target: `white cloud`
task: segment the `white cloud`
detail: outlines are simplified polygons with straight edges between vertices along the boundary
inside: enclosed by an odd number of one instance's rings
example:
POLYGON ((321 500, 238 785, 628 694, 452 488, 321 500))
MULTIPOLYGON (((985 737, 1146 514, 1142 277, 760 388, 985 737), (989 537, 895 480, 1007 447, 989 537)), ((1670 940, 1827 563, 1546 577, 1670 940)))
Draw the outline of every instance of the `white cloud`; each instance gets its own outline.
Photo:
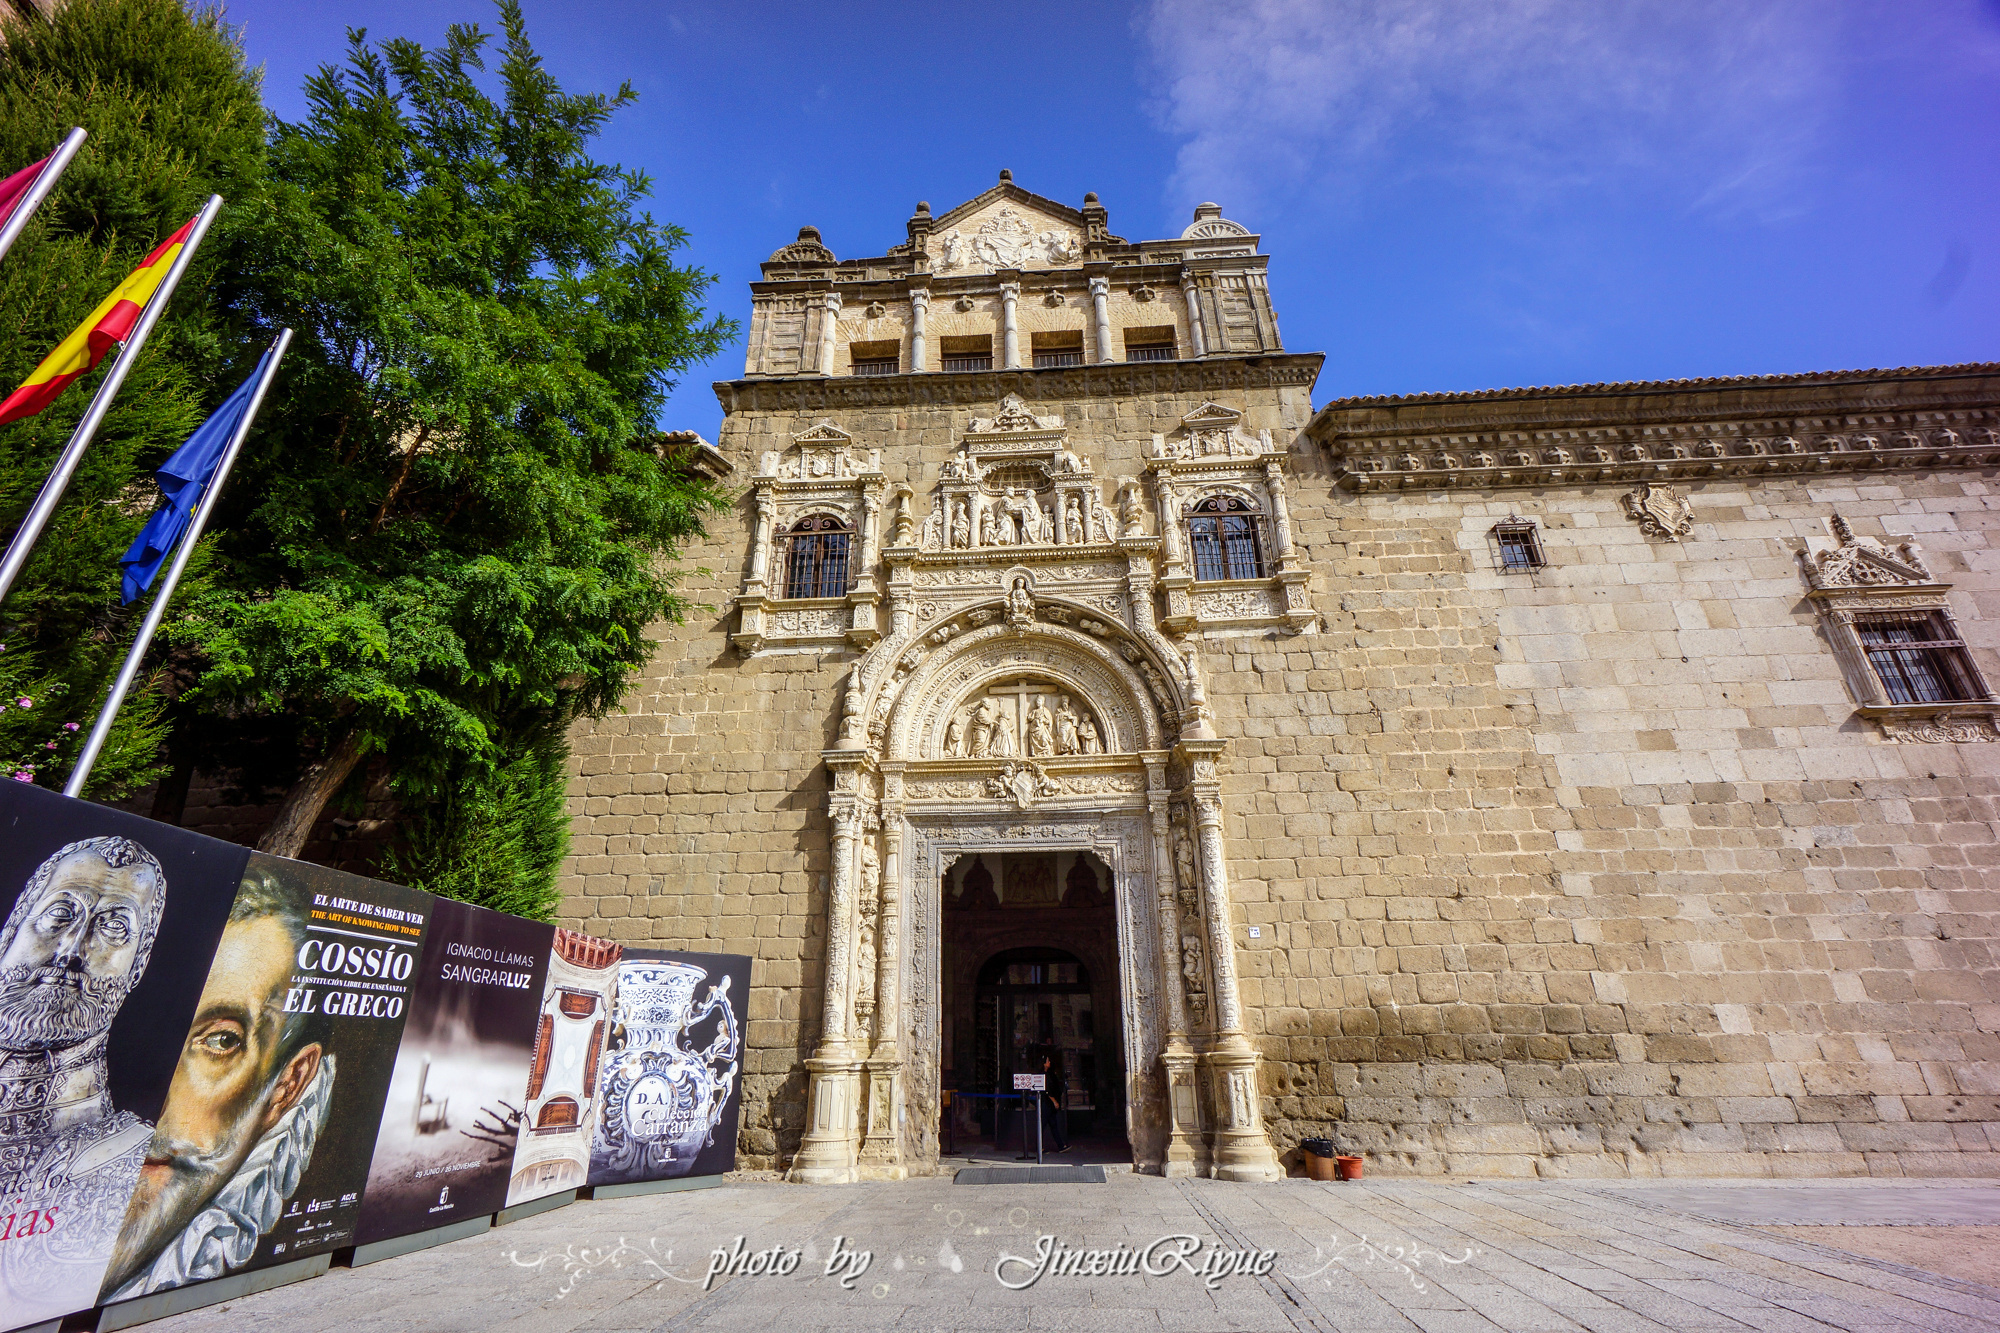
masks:
MULTIPOLYGON (((1242 214, 1301 189, 1347 202, 1400 177, 1435 176, 1461 180, 1472 189, 1522 201, 1598 187, 1640 188, 1661 205, 1769 215, 1792 211, 1798 184, 1854 58, 1843 55, 1859 0, 1230 0, 1155 0, 1139 21, 1160 89, 1157 116, 1183 142, 1169 193, 1175 208, 1209 197, 1242 214)), ((1942 0, 1941 7, 1967 16, 1975 0, 1942 0)))

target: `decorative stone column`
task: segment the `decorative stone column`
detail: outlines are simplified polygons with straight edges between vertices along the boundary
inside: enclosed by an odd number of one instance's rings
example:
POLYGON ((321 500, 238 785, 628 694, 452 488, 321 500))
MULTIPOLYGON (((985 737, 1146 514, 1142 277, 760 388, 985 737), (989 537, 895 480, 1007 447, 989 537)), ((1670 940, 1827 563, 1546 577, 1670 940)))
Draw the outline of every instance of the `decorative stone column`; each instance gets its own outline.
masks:
POLYGON ((1270 498, 1276 553, 1280 560, 1290 562, 1294 553, 1293 539, 1282 467, 1274 461, 1264 464, 1266 489, 1270 498))
POLYGON ((860 1175, 866 1179, 905 1179, 909 1173, 902 1151, 903 1104, 898 1036, 902 1021, 900 998, 900 896, 903 842, 903 821, 900 802, 892 798, 900 791, 900 771, 884 774, 886 801, 882 813, 884 843, 878 919, 875 1027, 872 1051, 865 1063, 868 1086, 868 1111, 864 1144, 860 1156, 860 1175))
POLYGON ((927 313, 930 297, 928 289, 916 288, 910 292, 911 310, 910 372, 915 373, 927 372, 927 313))
POLYGON ((1000 284, 1002 299, 1002 335, 1003 369, 1020 369, 1019 336, 1017 322, 1017 308, 1021 285, 1017 280, 1000 284))
POLYGON ((769 489, 760 489, 756 497, 755 523, 749 575, 749 581, 759 593, 763 591, 769 577, 769 564, 775 519, 775 497, 769 489))
POLYGON ((1205 357, 1207 350, 1200 308, 1199 290, 1194 274, 1188 273, 1182 277, 1182 291, 1184 296, 1192 355, 1196 358, 1205 357))
POLYGON ((1213 988, 1216 1034, 1205 1059, 1214 1080, 1216 1121, 1213 1139, 1214 1174, 1219 1178, 1246 1181, 1280 1180, 1284 1175, 1262 1124, 1258 1076, 1259 1055, 1242 1028, 1242 1011, 1235 963, 1230 898, 1216 765, 1226 741, 1182 741, 1179 748, 1191 770, 1190 795, 1196 830, 1213 988))
POLYGON ((1163 758, 1147 757, 1148 801, 1152 835, 1158 942, 1160 950, 1161 987, 1166 1003, 1166 1032, 1161 1058, 1169 1120, 1169 1136, 1161 1174, 1167 1178, 1194 1176, 1200 1140, 1199 1101, 1196 1091, 1196 1057, 1187 1040, 1186 1006, 1183 993, 1178 918, 1175 899, 1176 884, 1170 836, 1168 799, 1163 758))
POLYGON ((832 376, 834 367, 838 316, 842 307, 842 297, 838 291, 830 291, 823 294, 823 313, 821 323, 819 345, 818 374, 832 376))
POLYGON ((1095 276, 1087 279, 1092 300, 1099 363, 1110 363, 1114 360, 1111 343, 1111 331, 1108 312, 1108 277, 1095 276))
POLYGON ((822 754, 833 773, 835 789, 829 803, 833 826, 832 859, 827 915, 827 965, 820 1045, 805 1063, 810 1075, 807 1129, 788 1176, 794 1182, 818 1184, 854 1182, 860 1135, 859 1114, 860 1064, 851 1035, 856 902, 855 838, 860 817, 859 783, 864 754, 855 750, 829 750, 822 754))

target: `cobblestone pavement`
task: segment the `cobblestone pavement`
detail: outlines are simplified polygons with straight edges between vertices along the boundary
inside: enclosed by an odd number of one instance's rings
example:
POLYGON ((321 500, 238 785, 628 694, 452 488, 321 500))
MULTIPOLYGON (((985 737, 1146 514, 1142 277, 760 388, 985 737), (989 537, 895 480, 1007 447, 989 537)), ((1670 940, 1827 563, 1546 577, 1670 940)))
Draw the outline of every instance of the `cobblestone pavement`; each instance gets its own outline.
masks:
MULTIPOLYGON (((1238 1185, 1113 1174, 1105 1185, 969 1186, 938 1179, 828 1189, 743 1181, 719 1189, 576 1204, 470 1239, 161 1321, 152 1329, 361 1333, 443 1330, 519 1333, 709 1329, 801 1333, 816 1329, 1121 1329, 1472 1333, 1637 1333, 1641 1330, 1906 1331, 2000 1329, 2000 1289, 1763 1228, 1919 1227, 1945 1238, 1988 1234, 2000 1211, 2000 1185, 1969 1182, 1436 1182, 1393 1179, 1339 1184, 1238 1185), (1003 1256, 1034 1256, 1041 1235, 1073 1248, 1142 1247, 1183 1233, 1204 1244, 1187 1262, 1201 1265, 1212 1248, 1276 1251, 1269 1273, 1227 1276, 1213 1287, 1178 1265, 1159 1276, 1046 1276, 1019 1291, 1003 1286, 994 1269, 1003 1256), (777 1246, 800 1253, 790 1275, 722 1277, 704 1291, 710 1251, 742 1235, 747 1254, 777 1246), (830 1256, 850 1249, 873 1256, 848 1290, 826 1274, 830 1256)), ((1019 1285, 1032 1265, 1010 1265, 1001 1272, 1019 1285)))

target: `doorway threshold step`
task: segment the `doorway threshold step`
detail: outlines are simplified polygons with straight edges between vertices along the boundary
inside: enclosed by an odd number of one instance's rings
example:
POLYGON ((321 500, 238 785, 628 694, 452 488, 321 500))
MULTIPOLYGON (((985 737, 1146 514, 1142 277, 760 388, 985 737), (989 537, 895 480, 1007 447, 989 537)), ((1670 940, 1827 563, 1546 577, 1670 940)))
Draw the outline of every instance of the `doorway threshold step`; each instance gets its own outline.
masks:
POLYGON ((1101 1165, 1044 1164, 1035 1166, 1011 1167, 967 1167, 954 1174, 954 1183, 972 1185, 1007 1184, 1106 1183, 1105 1168, 1101 1165))

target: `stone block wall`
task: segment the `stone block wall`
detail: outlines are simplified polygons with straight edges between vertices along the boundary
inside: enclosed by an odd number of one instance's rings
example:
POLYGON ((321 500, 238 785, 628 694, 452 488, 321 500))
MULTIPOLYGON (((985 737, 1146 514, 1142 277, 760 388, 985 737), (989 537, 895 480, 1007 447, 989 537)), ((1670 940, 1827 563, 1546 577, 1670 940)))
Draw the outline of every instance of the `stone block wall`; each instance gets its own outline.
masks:
POLYGON ((1829 543, 1827 521, 1837 510, 1863 535, 1919 540, 1984 671, 2000 667, 2000 624, 1990 617, 1995 516, 1991 475, 1962 472, 1889 478, 1719 482, 1688 487, 1695 526, 1679 543, 1646 536, 1619 505, 1623 487, 1359 496, 1303 481, 1294 488, 1294 524, 1309 553, 1326 632, 1314 638, 1212 644, 1219 731, 1235 738, 1230 810, 1236 899, 1261 939, 1238 938, 1246 1002, 1266 1057, 1267 1107, 1282 1142, 1329 1129, 1403 1170, 1484 1174, 2000 1174, 2000 1007, 1993 945, 2000 922, 2000 746, 1896 743, 1859 717, 1810 604, 1793 549, 1829 543), (1535 574, 1501 574, 1487 533, 1509 513, 1539 519, 1550 567, 1535 574))

